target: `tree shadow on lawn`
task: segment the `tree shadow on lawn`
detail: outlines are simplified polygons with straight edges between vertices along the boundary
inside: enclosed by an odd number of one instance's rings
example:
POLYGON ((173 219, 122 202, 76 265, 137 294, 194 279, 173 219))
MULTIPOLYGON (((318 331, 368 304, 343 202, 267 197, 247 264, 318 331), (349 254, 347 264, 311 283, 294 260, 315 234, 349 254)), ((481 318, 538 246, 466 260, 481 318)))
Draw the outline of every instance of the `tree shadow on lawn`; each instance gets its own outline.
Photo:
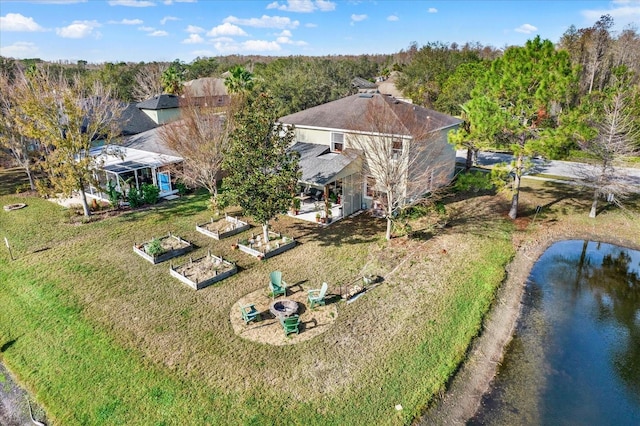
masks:
POLYGON ((131 211, 123 215, 122 220, 125 221, 136 221, 142 215, 150 214, 150 213, 158 215, 160 221, 167 221, 176 216, 189 216, 198 214, 208 209, 208 208, 204 202, 198 202, 198 200, 185 200, 180 198, 175 200, 166 200, 154 205, 142 207, 131 211))
POLYGON ((20 168, 12 168, 8 169, 0 169, 0 195, 11 195, 15 194, 18 187, 22 185, 29 185, 29 181, 27 176, 24 170, 20 168))
POLYGON ((297 221, 289 227, 295 231, 299 239, 309 238, 319 242, 319 246, 340 246, 344 244, 356 245, 357 244, 366 244, 380 239, 386 228, 386 221, 384 220, 372 217, 366 213, 362 213, 354 217, 349 217, 335 221, 327 226, 301 223, 297 221))

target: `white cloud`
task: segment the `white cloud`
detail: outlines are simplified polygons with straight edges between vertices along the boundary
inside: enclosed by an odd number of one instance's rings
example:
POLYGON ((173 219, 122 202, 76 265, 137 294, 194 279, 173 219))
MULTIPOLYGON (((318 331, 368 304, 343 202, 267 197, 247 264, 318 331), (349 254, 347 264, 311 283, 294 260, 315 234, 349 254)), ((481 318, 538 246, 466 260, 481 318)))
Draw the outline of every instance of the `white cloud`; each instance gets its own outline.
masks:
POLYGON ((314 23, 307 23, 306 22, 305 27, 310 28, 314 28, 318 27, 318 25, 314 23))
POLYGON ((292 35, 291 31, 287 30, 283 30, 282 32, 278 34, 279 36, 284 37, 291 37, 292 35))
POLYGON ((538 30, 538 28, 530 24, 524 24, 514 30, 517 32, 526 34, 530 34, 538 30))
POLYGON ((110 21, 107 23, 112 24, 131 25, 138 25, 143 24, 143 20, 139 19, 123 19, 120 21, 110 21))
POLYGON ((331 1, 320 0, 316 0, 315 4, 319 10, 324 11, 331 11, 335 10, 336 6, 336 3, 331 1))
POLYGON ((155 31, 155 29, 154 27, 142 26, 137 29, 141 31, 150 32, 155 31))
POLYGON ((399 19, 399 17, 395 15, 391 15, 387 17, 387 20, 390 21, 398 21, 399 19))
POLYGON ((181 19, 176 17, 171 16, 167 16, 163 18, 162 17, 161 22, 160 20, 161 25, 165 25, 167 21, 178 21, 181 19))
POLYGON ((277 37, 276 42, 280 44, 289 44, 299 46, 305 46, 309 44, 303 41, 296 41, 292 40, 288 37, 284 36, 279 36, 281 37, 277 37))
POLYGON ((24 16, 20 14, 12 13, 7 13, 7 15, 3 17, 0 17, 0 30, 3 31, 31 32, 44 31, 44 28, 35 22, 33 18, 24 16))
POLYGON ((431 7, 428 9, 428 13, 437 13, 438 11, 438 9, 433 7, 431 7))
POLYGON ((91 35, 98 37, 101 34, 97 33, 94 33, 94 28, 95 29, 101 26, 97 21, 93 20, 94 21, 75 21, 71 24, 65 27, 60 28, 56 28, 56 32, 60 37, 65 38, 79 39, 87 37, 91 35))
POLYGON ((278 28, 280 29, 289 28, 296 29, 299 25, 299 20, 292 21, 289 17, 271 16, 264 15, 260 18, 241 19, 234 16, 230 16, 224 19, 223 22, 259 28, 278 28))
POLYGON ((168 32, 163 30, 158 30, 150 33, 147 35, 154 37, 160 37, 167 36, 168 34, 168 32))
POLYGON ((316 11, 314 10, 327 11, 333 11, 336 7, 336 3, 331 1, 323 0, 287 0, 285 3, 280 4, 277 0, 267 5, 266 9, 276 9, 289 12, 308 13, 316 11))
POLYGON ((351 17, 351 25, 354 25, 355 22, 360 22, 365 20, 369 17, 365 14, 352 14, 351 17))
POLYGON ((240 27, 227 22, 225 23, 213 28, 208 32, 207 31, 207 36, 213 37, 226 36, 247 36, 248 34, 240 27))
POLYGON ((203 37, 198 34, 190 34, 189 38, 186 39, 181 42, 184 44, 199 44, 204 43, 204 41, 203 37))
POLYGON ((230 43, 234 42, 234 39, 230 37, 218 37, 210 40, 212 44, 219 43, 230 43))
POLYGON ((39 50, 35 44, 31 42, 17 42, 11 45, 0 47, 0 55, 7 57, 22 58, 38 56, 39 50))
POLYGON ((139 7, 144 7, 157 6, 153 1, 143 0, 109 0, 108 3, 111 6, 116 6, 139 7))
POLYGON ((622 27, 628 24, 637 24, 640 20, 640 0, 615 0, 612 3, 616 5, 609 9, 600 9, 582 10, 581 13, 585 18, 594 23, 603 15, 608 14, 613 18, 616 26, 622 27))
POLYGON ((170 5, 174 3, 195 3, 198 1, 196 0, 165 0, 162 2, 166 5, 170 5))
POLYGON ((249 40, 241 43, 243 50, 262 52, 267 51, 278 51, 282 49, 277 43, 273 41, 257 40, 249 40))
POLYGON ((281 47, 277 42, 261 40, 249 40, 241 43, 236 43, 232 41, 219 41, 214 44, 214 46, 219 52, 224 53, 251 52, 257 52, 255 53, 280 51, 281 47))
POLYGON ((205 32, 206 31, 202 28, 197 26, 192 25, 188 25, 185 31, 189 33, 196 34, 205 32))

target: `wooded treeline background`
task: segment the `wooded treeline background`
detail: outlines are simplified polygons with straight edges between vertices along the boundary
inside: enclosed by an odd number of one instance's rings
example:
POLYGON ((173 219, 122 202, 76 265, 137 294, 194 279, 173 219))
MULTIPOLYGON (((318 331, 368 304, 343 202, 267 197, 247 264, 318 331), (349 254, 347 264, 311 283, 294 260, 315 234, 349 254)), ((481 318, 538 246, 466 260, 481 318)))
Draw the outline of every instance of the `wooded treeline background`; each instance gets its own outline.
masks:
MULTIPOLYGON (((113 63, 91 64, 85 61, 52 63, 36 59, 15 59, 0 57, 0 71, 11 80, 14 75, 45 66, 52 77, 63 75, 70 81, 80 78, 88 87, 98 81, 120 100, 126 102, 141 101, 162 91, 170 93, 179 91, 182 82, 202 77, 218 77, 239 66, 252 73, 256 92, 269 92, 275 101, 278 114, 282 116, 343 97, 356 92, 351 80, 356 76, 373 82, 397 72, 395 83, 404 96, 417 104, 465 119, 464 105, 472 98, 472 91, 491 69, 492 65, 508 48, 500 49, 476 43, 468 43, 463 45, 432 42, 420 46, 415 41, 409 47, 394 54, 310 57, 304 56, 276 57, 252 55, 247 56, 235 55, 196 58, 190 64, 177 60, 167 63, 113 63)), ((633 89, 638 87, 640 80, 640 35, 636 27, 628 27, 620 32, 613 32, 613 18, 605 14, 591 27, 578 29, 572 25, 555 44, 556 51, 567 51, 576 74, 570 90, 570 99, 563 107, 569 110, 578 109, 583 101, 594 92, 603 92, 615 85, 614 72, 618 66, 625 66, 630 77, 627 81, 633 89)), ((571 149, 564 149, 555 156, 562 156, 571 149)))
MULTIPOLYGON (((156 76, 158 67, 163 71, 170 68, 175 78, 186 81, 202 77, 219 77, 225 72, 239 65, 253 73, 257 83, 256 89, 271 92, 277 102, 280 113, 284 115, 343 97, 353 92, 352 79, 357 76, 371 81, 380 76, 387 77, 393 71, 401 71, 397 84, 398 88, 415 103, 457 116, 461 115, 461 105, 469 99, 472 88, 480 77, 505 50, 476 43, 468 43, 464 45, 429 42, 421 46, 416 42, 394 54, 310 57, 304 56, 278 57, 251 55, 233 55, 214 57, 199 57, 189 63, 176 60, 170 63, 113 63, 91 64, 81 60, 76 63, 61 61, 53 63, 35 59, 16 60, 0 56, 0 70, 11 73, 37 66, 47 66, 52 73, 64 74, 70 79, 79 74, 89 83, 99 80, 122 101, 141 101, 139 86, 142 76, 156 76)), ((579 81, 572 104, 578 105, 582 97, 594 90, 604 90, 611 82, 613 70, 616 66, 625 65, 636 75, 632 83, 637 85, 640 77, 640 37, 637 28, 629 27, 618 33, 613 32, 613 18, 606 14, 591 27, 578 29, 572 25, 556 43, 555 48, 568 51, 574 66, 580 66, 579 81)))

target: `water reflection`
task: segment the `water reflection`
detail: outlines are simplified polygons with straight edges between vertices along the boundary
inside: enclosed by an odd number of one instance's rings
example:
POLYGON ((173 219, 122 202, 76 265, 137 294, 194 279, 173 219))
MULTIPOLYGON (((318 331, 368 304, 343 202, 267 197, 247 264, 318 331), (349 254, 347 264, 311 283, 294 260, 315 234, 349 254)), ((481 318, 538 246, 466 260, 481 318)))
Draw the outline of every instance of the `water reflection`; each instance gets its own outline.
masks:
POLYGON ((597 424, 640 425, 640 252, 607 244, 584 241, 565 241, 553 245, 543 255, 532 269, 523 302, 523 311, 513 340, 509 347, 491 393, 484 398, 482 411, 468 424, 512 425, 517 424, 597 424))

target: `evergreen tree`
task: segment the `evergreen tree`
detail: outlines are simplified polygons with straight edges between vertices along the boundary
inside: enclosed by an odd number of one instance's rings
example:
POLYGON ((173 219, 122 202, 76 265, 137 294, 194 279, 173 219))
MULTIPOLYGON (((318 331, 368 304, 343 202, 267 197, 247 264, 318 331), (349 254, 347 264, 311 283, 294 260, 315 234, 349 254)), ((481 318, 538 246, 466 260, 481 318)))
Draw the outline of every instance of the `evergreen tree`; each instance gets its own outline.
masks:
POLYGON ((294 140, 293 128, 286 128, 281 124, 276 124, 276 119, 273 100, 265 93, 252 98, 248 98, 246 106, 237 112, 235 120, 235 129, 231 135, 229 147, 224 156, 223 169, 228 174, 223 179, 224 194, 227 202, 240 206, 246 214, 262 225, 264 241, 269 241, 269 221, 280 213, 286 213, 292 202, 300 176, 297 152, 288 150, 294 140))

